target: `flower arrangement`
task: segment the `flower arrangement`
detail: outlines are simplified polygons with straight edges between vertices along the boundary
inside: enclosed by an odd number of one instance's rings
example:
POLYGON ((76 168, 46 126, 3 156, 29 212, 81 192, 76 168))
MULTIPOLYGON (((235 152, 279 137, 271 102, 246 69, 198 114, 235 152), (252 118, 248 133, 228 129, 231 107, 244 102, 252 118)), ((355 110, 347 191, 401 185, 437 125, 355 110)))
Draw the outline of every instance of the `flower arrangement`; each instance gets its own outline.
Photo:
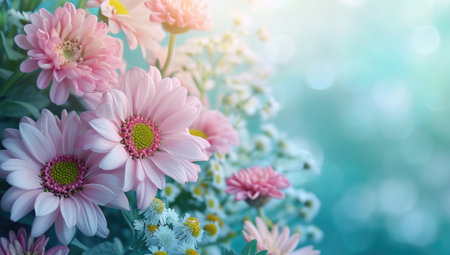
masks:
POLYGON ((233 28, 226 32, 215 31, 209 3, 205 0, 79 0, 76 5, 68 0, 43 4, 35 0, 2 1, 0 13, 13 22, 0 21, 2 41, 0 80, 0 115, 3 129, 2 148, 0 152, 0 175, 6 182, 1 185, 2 222, 11 227, 9 238, 1 237, 0 254, 236 254, 235 250, 242 250, 242 254, 320 254, 308 243, 321 241, 322 231, 311 223, 321 204, 314 194, 300 189, 299 184, 289 180, 320 172, 312 155, 286 139, 270 121, 280 106, 272 95, 268 83, 275 68, 264 63, 263 57, 249 47, 249 43, 264 43, 270 37, 266 29, 258 29, 251 37, 239 17, 234 17, 233 28), (148 65, 144 69, 137 66, 122 52, 139 48, 148 65), (209 37, 188 37, 191 30, 210 31, 209 37), (58 245, 46 251, 47 242, 58 245), (167 48, 164 39, 167 32, 169 38, 167 48), (32 231, 28 241, 25 229, 32 231), (177 37, 183 40, 176 45, 177 37), (280 234, 279 226, 285 226, 280 234))

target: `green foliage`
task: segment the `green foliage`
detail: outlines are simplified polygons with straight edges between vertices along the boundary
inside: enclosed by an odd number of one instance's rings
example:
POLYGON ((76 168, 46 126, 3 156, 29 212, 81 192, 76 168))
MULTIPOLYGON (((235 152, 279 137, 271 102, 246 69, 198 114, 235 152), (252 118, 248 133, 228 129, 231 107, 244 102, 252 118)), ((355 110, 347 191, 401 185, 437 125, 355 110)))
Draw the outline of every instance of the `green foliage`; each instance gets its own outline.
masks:
POLYGON ((114 238, 114 242, 104 242, 99 244, 95 246, 89 250, 82 253, 82 255, 122 255, 124 254, 124 250, 123 246, 121 242, 118 238, 114 238))
POLYGON ((1 36, 2 43, 3 49, 5 52, 9 60, 13 60, 14 61, 22 59, 25 57, 24 55, 14 50, 10 44, 8 42, 3 32, 0 32, 1 36))
MULTIPOLYGON (((253 240, 247 244, 243 249, 240 254, 241 255, 265 255, 269 252, 265 251, 267 250, 258 252, 257 247, 257 241, 255 240, 253 240)), ((238 255, 235 251, 227 249, 223 247, 221 249, 221 254, 224 255, 238 255)))

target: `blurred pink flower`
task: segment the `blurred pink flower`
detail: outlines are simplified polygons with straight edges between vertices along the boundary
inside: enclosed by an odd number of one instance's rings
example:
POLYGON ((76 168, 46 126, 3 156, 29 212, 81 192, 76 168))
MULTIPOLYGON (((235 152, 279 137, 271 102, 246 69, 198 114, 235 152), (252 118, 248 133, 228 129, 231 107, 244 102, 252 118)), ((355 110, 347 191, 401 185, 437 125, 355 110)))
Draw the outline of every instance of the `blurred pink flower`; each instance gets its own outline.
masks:
POLYGON ((151 11, 143 5, 146 0, 90 0, 86 3, 88 7, 100 7, 101 14, 107 18, 109 27, 113 34, 117 34, 122 30, 124 33, 129 47, 133 50, 140 46, 144 58, 148 57, 153 59, 160 47, 160 43, 165 36, 165 34, 159 23, 154 23, 149 20, 149 16, 151 15, 151 11), (150 56, 146 55, 150 52, 150 56))
POLYGON ((17 236, 14 231, 10 230, 9 235, 9 240, 4 237, 0 237, 0 254, 5 255, 37 254, 42 255, 64 255, 68 254, 69 250, 67 246, 63 245, 59 245, 51 248, 47 252, 45 248, 48 242, 49 238, 43 235, 39 237, 36 241, 31 237, 27 238, 27 234, 25 228, 20 228, 17 233, 17 236))
POLYGON ((28 51, 29 59, 24 61, 20 66, 21 72, 31 72, 38 68, 42 69, 37 80, 38 89, 45 89, 52 79, 53 81, 50 91, 50 100, 59 105, 65 103, 69 95, 69 87, 77 95, 82 96, 87 93, 98 91, 102 92, 109 89, 111 83, 116 83, 118 76, 116 69, 122 65, 122 60, 116 39, 107 35, 107 26, 102 22, 97 23, 97 18, 94 14, 86 16, 85 9, 76 9, 72 3, 67 3, 62 7, 58 7, 53 14, 44 9, 40 9, 38 13, 34 13, 30 15, 31 24, 27 24, 24 28, 26 35, 16 35, 15 40, 18 46, 28 51))
POLYGON ((220 112, 216 110, 203 110, 193 124, 189 127, 191 135, 196 135, 206 139, 211 145, 207 150, 208 155, 211 156, 211 154, 216 152, 224 154, 228 153, 232 145, 237 145, 239 142, 239 137, 237 132, 230 124, 228 119, 220 112))
POLYGON ((82 115, 89 123, 92 128, 83 139, 85 147, 104 154, 99 166, 106 170, 118 169, 123 177, 125 191, 136 190, 139 208, 144 209, 149 206, 157 191, 165 186, 165 174, 179 183, 197 181, 200 166, 191 162, 209 159, 203 151, 210 145, 206 140, 189 134, 188 128, 199 114, 201 107, 200 101, 193 97, 188 97, 186 89, 180 85, 179 79, 167 78, 161 79, 161 75, 158 69, 152 66, 148 73, 138 68, 133 68, 122 77, 117 87, 104 95, 102 104, 94 111, 88 112, 82 115))
POLYGON ((229 194, 235 194, 235 200, 245 200, 248 202, 255 200, 274 198, 283 199, 285 195, 279 190, 289 187, 290 185, 289 181, 282 175, 276 173, 270 166, 264 167, 255 166, 255 167, 239 170, 239 172, 234 174, 230 177, 226 179, 227 188, 224 190, 229 194))
POLYGON ((270 232, 262 219, 256 216, 256 227, 251 221, 245 221, 244 226, 243 234, 246 241, 249 242, 252 240, 257 240, 257 247, 258 251, 268 250, 268 255, 319 255, 321 251, 313 250, 312 246, 304 247, 298 250, 294 251, 299 242, 299 235, 297 234, 290 236, 290 231, 288 227, 284 228, 281 234, 279 234, 278 225, 275 225, 270 232))
POLYGON ((196 30, 209 30, 213 29, 213 22, 210 16, 209 10, 210 6, 209 4, 202 0, 149 0, 144 3, 152 12, 149 19, 154 22, 162 23, 165 29, 170 32, 177 33, 181 33, 186 32, 191 29, 196 30))
POLYGON ((40 117, 36 122, 26 117, 22 118, 18 129, 4 129, 3 146, 7 149, 0 151, 1 174, 11 186, 2 197, 1 208, 6 211, 11 211, 11 221, 17 221, 34 209, 35 216, 30 235, 34 237, 44 234, 55 222, 55 231, 60 242, 67 244, 71 241, 77 227, 86 236, 98 235, 105 238, 109 232, 105 218, 98 205, 107 206, 124 209, 129 209, 128 201, 120 186, 120 180, 115 176, 98 168, 99 159, 98 154, 81 149, 77 143, 84 132, 89 128, 87 124, 82 122, 76 113, 63 111, 60 119, 44 108, 40 117))

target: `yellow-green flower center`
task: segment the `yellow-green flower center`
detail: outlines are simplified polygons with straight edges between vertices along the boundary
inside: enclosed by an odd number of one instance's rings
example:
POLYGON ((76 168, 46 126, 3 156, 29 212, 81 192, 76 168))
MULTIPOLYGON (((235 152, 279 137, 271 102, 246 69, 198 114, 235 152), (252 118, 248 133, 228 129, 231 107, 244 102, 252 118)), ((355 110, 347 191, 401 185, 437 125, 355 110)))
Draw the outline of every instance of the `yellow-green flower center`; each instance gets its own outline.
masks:
POLYGON ((213 214, 208 214, 206 217, 207 220, 210 221, 217 222, 221 228, 223 226, 223 222, 217 215, 213 214))
POLYGON ((208 137, 207 134, 200 130, 194 129, 190 129, 189 131, 191 135, 197 136, 205 139, 208 137))
POLYGON ((128 15, 129 14, 127 9, 126 8, 121 2, 122 1, 116 0, 110 0, 109 3, 115 10, 116 12, 116 14, 124 15, 128 15))
POLYGON ((170 196, 172 193, 172 187, 170 186, 166 186, 165 190, 165 194, 168 196, 170 196))
POLYGON ((167 255, 167 253, 163 251, 157 251, 152 254, 156 255, 167 255))
POLYGON ((190 249, 186 250, 186 255, 198 255, 198 252, 193 249, 190 249))
POLYGON ((201 233, 201 229, 200 227, 197 219, 193 217, 190 217, 185 220, 184 225, 189 227, 190 231, 191 232, 193 236, 197 238, 200 234, 201 233))
POLYGON ((67 40, 58 44, 57 48, 59 52, 60 60, 60 64, 63 65, 70 62, 72 63, 76 63, 81 61, 83 56, 83 52, 82 45, 78 42, 74 40, 67 40))
POLYGON ((151 233, 154 233, 155 230, 160 228, 156 225, 153 225, 149 224, 148 223, 147 228, 151 233))
POLYGON ((134 126, 133 132, 131 133, 132 137, 132 140, 136 147, 140 150, 148 148, 153 144, 154 136, 154 135, 153 131, 151 127, 147 125, 142 123, 139 123, 134 126))
POLYGON ((162 214, 163 210, 164 212, 165 206, 165 205, 163 201, 157 198, 155 198, 153 202, 154 203, 154 207, 158 213, 158 214, 162 214))
POLYGON ((55 164, 53 168, 51 173, 51 177, 60 185, 64 185, 75 182, 77 180, 78 174, 78 165, 71 161, 60 161, 55 164))
POLYGON ((209 223, 204 226, 204 230, 211 236, 215 236, 217 233, 218 229, 216 225, 211 223, 209 223))
POLYGON ((198 186, 197 186, 193 188, 193 193, 196 195, 200 196, 202 193, 201 188, 198 186))

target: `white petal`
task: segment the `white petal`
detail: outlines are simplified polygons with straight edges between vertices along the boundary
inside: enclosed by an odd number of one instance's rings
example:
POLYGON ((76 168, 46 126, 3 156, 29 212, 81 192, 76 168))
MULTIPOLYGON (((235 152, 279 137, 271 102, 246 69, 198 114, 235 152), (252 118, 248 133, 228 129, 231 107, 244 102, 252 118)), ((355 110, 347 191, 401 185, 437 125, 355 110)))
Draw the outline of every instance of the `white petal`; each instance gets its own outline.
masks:
POLYGON ((42 192, 42 193, 38 195, 35 201, 34 205, 36 216, 41 216, 46 215, 53 212, 54 211, 59 207, 60 198, 57 197, 53 194, 49 192, 42 192))
POLYGON ((93 183, 89 183, 84 185, 84 188, 81 194, 90 201, 95 202, 95 203, 100 205, 104 205, 108 203, 114 199, 115 195, 115 194, 112 190, 108 188, 103 185, 93 183))
POLYGON ((108 231, 106 219, 103 213, 99 207, 94 207, 96 211, 97 219, 97 231, 96 235, 97 235, 102 238, 106 238, 109 234, 109 229, 108 231))
POLYGON ((134 158, 129 157, 126 163, 125 169, 124 180, 123 190, 125 191, 129 191, 130 190, 134 187, 135 183, 135 176, 137 165, 136 167, 137 161, 137 160, 132 159, 134 158))
POLYGON ((1 168, 4 170, 9 171, 30 171, 27 173, 34 173, 39 174, 40 170, 40 167, 33 162, 13 158, 5 161, 1 164, 1 168))
POLYGON ((20 196, 29 191, 21 189, 15 187, 11 187, 4 193, 2 198, 1 201, 1 209, 5 211, 10 211, 13 204, 20 196))

